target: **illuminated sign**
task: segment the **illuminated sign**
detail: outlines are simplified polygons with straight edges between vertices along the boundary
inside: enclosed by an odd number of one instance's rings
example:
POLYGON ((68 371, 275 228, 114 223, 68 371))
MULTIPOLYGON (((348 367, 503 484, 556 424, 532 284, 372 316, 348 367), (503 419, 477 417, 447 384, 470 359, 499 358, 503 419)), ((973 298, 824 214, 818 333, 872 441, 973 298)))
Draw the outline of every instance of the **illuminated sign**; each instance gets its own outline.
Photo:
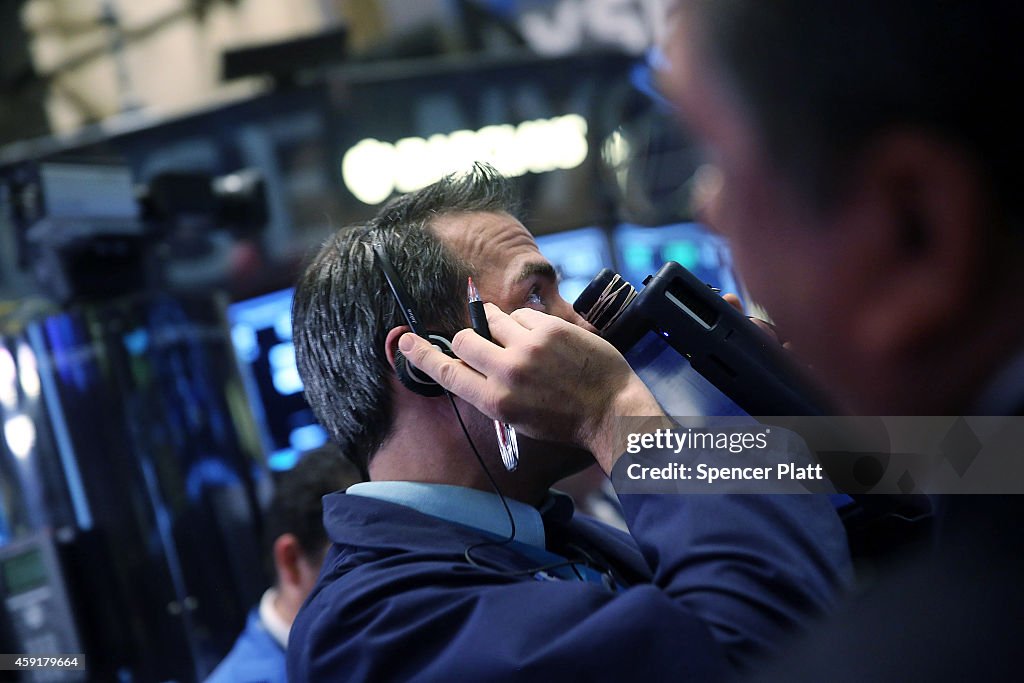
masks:
POLYGON ((657 44, 661 36, 667 13, 665 0, 558 0, 547 3, 532 3, 523 10, 518 20, 519 27, 528 44, 541 55, 562 55, 584 49, 590 44, 614 45, 632 54, 638 54, 652 45, 657 44))
POLYGON ((539 173, 579 167, 588 156, 587 121, 576 113, 553 118, 526 121, 517 125, 508 124, 487 126, 477 130, 457 130, 447 134, 435 134, 428 138, 406 137, 392 143, 370 138, 361 140, 345 152, 341 164, 343 181, 351 193, 364 204, 375 205, 384 201, 395 191, 405 193, 421 189, 450 173, 467 170, 475 161, 488 162, 505 176, 514 177, 530 172, 539 173))

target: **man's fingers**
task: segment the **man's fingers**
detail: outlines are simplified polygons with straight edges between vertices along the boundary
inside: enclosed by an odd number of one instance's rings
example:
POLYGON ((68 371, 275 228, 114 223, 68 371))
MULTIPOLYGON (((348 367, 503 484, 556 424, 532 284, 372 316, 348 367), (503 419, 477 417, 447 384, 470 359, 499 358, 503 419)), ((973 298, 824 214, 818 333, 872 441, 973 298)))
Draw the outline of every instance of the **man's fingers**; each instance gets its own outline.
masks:
MULTIPOLYGON (((778 336, 776 331, 774 325, 764 320, 748 315, 748 319, 778 342, 778 336)), ((738 296, 732 293, 726 293, 722 295, 723 299, 741 313, 744 313, 743 306, 741 301, 738 296)))
POLYGON ((467 328, 459 331, 452 339, 452 349, 457 357, 482 374, 489 375, 495 366, 500 363, 500 356, 503 349, 495 343, 484 338, 471 329, 467 328))
POLYGON ((526 339, 529 333, 529 328, 524 327, 519 321, 512 316, 506 314, 495 305, 488 302, 484 306, 492 339, 497 343, 505 347, 513 345, 526 339))
POLYGON ((536 310, 528 308, 523 308, 513 311, 510 317, 520 325, 528 330, 532 330, 550 320, 550 316, 546 314, 536 310))
POLYGON ((741 313, 744 313, 742 302, 736 294, 730 293, 726 293, 722 295, 722 299, 728 303, 741 313))
POLYGON ((777 332, 774 325, 762 319, 753 317, 749 317, 748 319, 763 331, 767 333, 771 338, 778 342, 779 340, 777 332))
POLYGON ((435 380, 446 389, 472 403, 481 398, 485 392, 486 378, 461 360, 448 357, 428 342, 417 335, 407 332, 399 340, 399 348, 412 365, 435 380))

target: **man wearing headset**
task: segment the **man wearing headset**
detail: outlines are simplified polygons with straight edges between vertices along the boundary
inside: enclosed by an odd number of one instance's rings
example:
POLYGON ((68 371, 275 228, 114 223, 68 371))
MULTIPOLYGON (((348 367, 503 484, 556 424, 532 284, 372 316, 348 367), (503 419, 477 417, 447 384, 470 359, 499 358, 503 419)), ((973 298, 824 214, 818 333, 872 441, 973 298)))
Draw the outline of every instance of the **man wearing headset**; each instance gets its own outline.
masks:
MULTIPOLYGON (((465 176, 451 177, 388 204, 366 225, 342 229, 329 240, 304 273, 294 293, 293 328, 297 359, 308 401, 335 442, 370 479, 325 500, 325 525, 332 543, 319 582, 296 619, 289 642, 289 680, 620 680, 626 678, 715 679, 773 652, 786 635, 833 604, 850 573, 844 531, 830 503, 818 496, 627 496, 623 503, 632 536, 572 515, 571 501, 549 492, 550 485, 596 460, 608 473, 617 450, 607 425, 616 414, 663 416, 650 393, 615 350, 583 326, 569 304, 559 296, 556 274, 515 215, 506 180, 481 165, 465 176), (471 275, 488 307, 494 337, 513 344, 512 336, 561 323, 551 334, 569 344, 569 355, 541 356, 552 382, 527 389, 524 409, 559 427, 539 442, 520 435, 520 467, 511 473, 501 464, 492 420, 462 399, 424 395, 401 384, 395 370, 404 364, 399 345, 430 361, 409 342, 407 320, 447 338, 467 326, 466 284, 471 275), (409 300, 400 307, 390 293, 381 257, 400 280, 409 300)), ((456 353, 470 350, 465 331, 456 334, 456 353)), ((506 401, 499 395, 483 412, 504 411, 506 401)), ((443 382, 461 381, 439 370, 443 382)))
MULTIPOLYGON (((1010 90, 1024 67, 1024 10, 1019 3, 847 0, 677 0, 666 50, 671 66, 662 79, 683 120, 708 151, 718 177, 708 220, 731 239, 736 263, 752 295, 772 313, 779 330, 851 411, 867 415, 1021 415, 1024 410, 1024 316, 1017 314, 1024 291, 1024 237, 1019 185, 1024 146, 1022 100, 1010 90)), ((776 680, 1009 680, 1019 678, 1020 617, 1024 604, 1020 496, 950 496, 942 502, 936 551, 883 581, 793 655, 776 680)), ((536 437, 563 438, 566 428, 609 437, 610 431, 548 418, 522 397, 573 406, 590 400, 566 396, 556 378, 588 374, 600 345, 584 333, 534 312, 503 313, 490 309, 494 346, 463 332, 453 342, 461 362, 446 358, 410 336, 400 342, 414 363, 491 416, 508 420, 536 437)), ((645 408, 599 393, 588 415, 643 414, 645 408)), ((604 457, 616 457, 615 446, 604 447, 604 457)))

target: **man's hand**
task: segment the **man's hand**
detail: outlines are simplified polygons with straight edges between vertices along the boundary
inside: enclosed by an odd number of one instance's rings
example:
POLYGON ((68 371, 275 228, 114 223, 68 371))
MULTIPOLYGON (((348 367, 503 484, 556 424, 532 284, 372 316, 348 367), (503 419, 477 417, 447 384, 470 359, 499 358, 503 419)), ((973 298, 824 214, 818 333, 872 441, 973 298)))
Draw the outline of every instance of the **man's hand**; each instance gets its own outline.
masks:
POLYGON ((607 473, 623 450, 616 418, 626 416, 665 416, 654 398, 616 349, 598 336, 564 320, 530 309, 519 309, 508 315, 489 302, 485 308, 494 343, 489 342, 470 329, 461 330, 453 339, 453 349, 460 360, 448 358, 418 336, 406 333, 399 341, 400 349, 411 363, 489 417, 505 421, 526 435, 539 440, 567 442, 588 449, 607 473))
MULTIPOLYGON (((750 321, 776 341, 784 348, 791 349, 790 343, 780 339, 774 325, 768 321, 752 316, 747 316, 750 321)), ((725 293, 721 297, 739 312, 744 313, 743 305, 738 296, 732 293, 725 293)))

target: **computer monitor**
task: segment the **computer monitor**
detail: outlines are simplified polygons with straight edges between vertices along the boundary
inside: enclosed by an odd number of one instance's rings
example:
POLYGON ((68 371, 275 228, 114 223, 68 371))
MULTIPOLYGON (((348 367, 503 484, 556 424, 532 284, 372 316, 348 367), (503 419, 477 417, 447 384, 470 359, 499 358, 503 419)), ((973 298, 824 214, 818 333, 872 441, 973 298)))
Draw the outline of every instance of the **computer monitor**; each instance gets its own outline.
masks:
POLYGON ((303 385, 296 367, 291 325, 292 289, 286 289, 231 304, 228 311, 232 339, 251 405, 260 428, 270 468, 278 471, 292 468, 302 452, 323 445, 327 440, 327 433, 317 422, 303 395, 303 385))
POLYGON ((725 292, 732 292, 744 299, 741 284, 734 273, 731 253, 725 240, 698 223, 683 223, 653 227, 626 224, 619 225, 613 232, 613 242, 619 273, 639 290, 645 278, 654 273, 667 261, 676 261, 704 282, 725 292))

